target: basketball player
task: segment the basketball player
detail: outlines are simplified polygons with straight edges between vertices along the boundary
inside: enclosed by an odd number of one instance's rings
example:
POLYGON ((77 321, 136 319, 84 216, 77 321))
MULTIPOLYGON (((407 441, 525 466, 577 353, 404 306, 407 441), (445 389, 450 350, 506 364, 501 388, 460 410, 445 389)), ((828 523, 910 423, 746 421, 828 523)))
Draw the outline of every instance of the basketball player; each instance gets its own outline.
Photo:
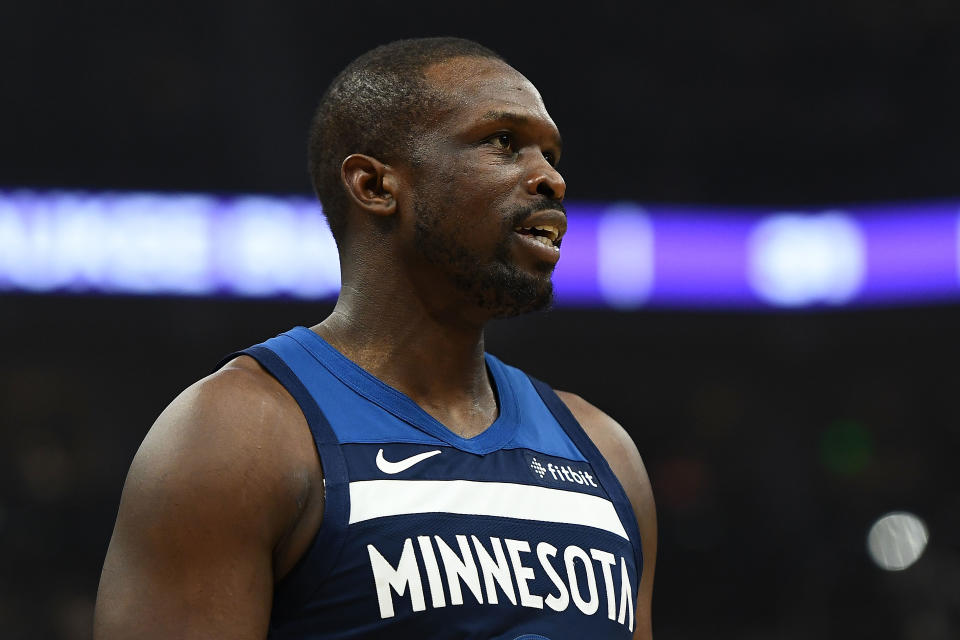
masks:
MULTIPOLYGON (((444 38, 395 42, 362 55, 336 78, 322 99, 311 128, 311 173, 340 252, 343 287, 333 313, 311 329, 299 327, 232 356, 217 372, 188 388, 158 417, 131 465, 101 579, 95 617, 96 639, 394 638, 564 639, 651 637, 650 611, 656 538, 653 498, 640 456, 622 427, 577 395, 556 391, 484 352, 483 329, 487 320, 543 307, 551 301, 551 273, 562 251, 565 184, 556 167, 562 150, 559 134, 534 86, 493 52, 470 41, 444 38)), ((564 345, 531 344, 530 349, 555 349, 564 345)))

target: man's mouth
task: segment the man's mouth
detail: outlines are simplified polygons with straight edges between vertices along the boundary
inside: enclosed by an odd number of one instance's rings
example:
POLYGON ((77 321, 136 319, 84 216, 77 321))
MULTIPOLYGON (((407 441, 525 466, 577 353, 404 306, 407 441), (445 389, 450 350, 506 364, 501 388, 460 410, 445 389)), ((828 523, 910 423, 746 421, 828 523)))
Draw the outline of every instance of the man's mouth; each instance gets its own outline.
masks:
POLYGON ((515 232, 529 237, 533 240, 547 247, 559 249, 560 243, 560 231, 557 226, 549 225, 537 225, 530 227, 525 227, 519 226, 514 228, 515 232))

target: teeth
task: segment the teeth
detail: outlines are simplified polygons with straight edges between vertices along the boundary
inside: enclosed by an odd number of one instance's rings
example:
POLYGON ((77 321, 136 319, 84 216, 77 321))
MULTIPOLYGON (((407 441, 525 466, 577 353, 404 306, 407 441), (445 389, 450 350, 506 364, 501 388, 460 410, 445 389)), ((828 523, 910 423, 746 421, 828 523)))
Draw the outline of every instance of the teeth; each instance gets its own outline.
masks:
POLYGON ((541 244, 550 248, 557 249, 553 242, 549 237, 543 236, 530 236, 534 239, 541 244))
POLYGON ((559 237, 559 231, 557 227, 550 225, 539 225, 532 227, 526 227, 518 226, 514 228, 515 231, 522 233, 532 240, 537 242, 545 246, 558 250, 556 243, 559 237), (548 235, 538 235, 531 232, 534 230, 544 232, 548 235))
POLYGON ((541 225, 539 226, 535 226, 534 229, 547 232, 549 234, 549 238, 552 244, 557 238, 559 234, 558 230, 556 227, 549 225, 541 225))

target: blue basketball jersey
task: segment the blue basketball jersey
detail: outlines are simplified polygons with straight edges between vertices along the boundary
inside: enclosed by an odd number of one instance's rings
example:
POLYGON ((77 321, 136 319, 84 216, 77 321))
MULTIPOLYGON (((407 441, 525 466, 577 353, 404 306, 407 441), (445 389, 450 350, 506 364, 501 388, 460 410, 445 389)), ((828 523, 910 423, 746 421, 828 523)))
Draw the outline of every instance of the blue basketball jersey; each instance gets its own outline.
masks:
POLYGON ((498 397, 499 417, 486 431, 470 439, 457 436, 404 395, 363 370, 306 327, 298 327, 240 353, 252 356, 289 391, 304 413, 317 447, 325 480, 325 509, 318 535, 294 569, 276 586, 269 635, 277 639, 465 638, 514 640, 533 639, 631 638, 642 563, 640 536, 631 506, 607 463, 560 399, 546 385, 486 354, 486 363, 498 397))

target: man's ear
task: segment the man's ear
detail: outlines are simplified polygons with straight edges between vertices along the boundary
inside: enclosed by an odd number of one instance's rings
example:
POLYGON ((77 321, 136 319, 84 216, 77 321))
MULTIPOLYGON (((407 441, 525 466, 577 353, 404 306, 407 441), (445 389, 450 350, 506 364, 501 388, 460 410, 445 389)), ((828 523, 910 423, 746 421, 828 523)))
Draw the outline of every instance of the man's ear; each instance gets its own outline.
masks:
POLYGON ((359 154, 352 154, 343 160, 341 167, 341 178, 348 194, 359 207, 372 214, 382 216, 390 216, 396 212, 396 202, 397 178, 391 167, 370 156, 359 154))

